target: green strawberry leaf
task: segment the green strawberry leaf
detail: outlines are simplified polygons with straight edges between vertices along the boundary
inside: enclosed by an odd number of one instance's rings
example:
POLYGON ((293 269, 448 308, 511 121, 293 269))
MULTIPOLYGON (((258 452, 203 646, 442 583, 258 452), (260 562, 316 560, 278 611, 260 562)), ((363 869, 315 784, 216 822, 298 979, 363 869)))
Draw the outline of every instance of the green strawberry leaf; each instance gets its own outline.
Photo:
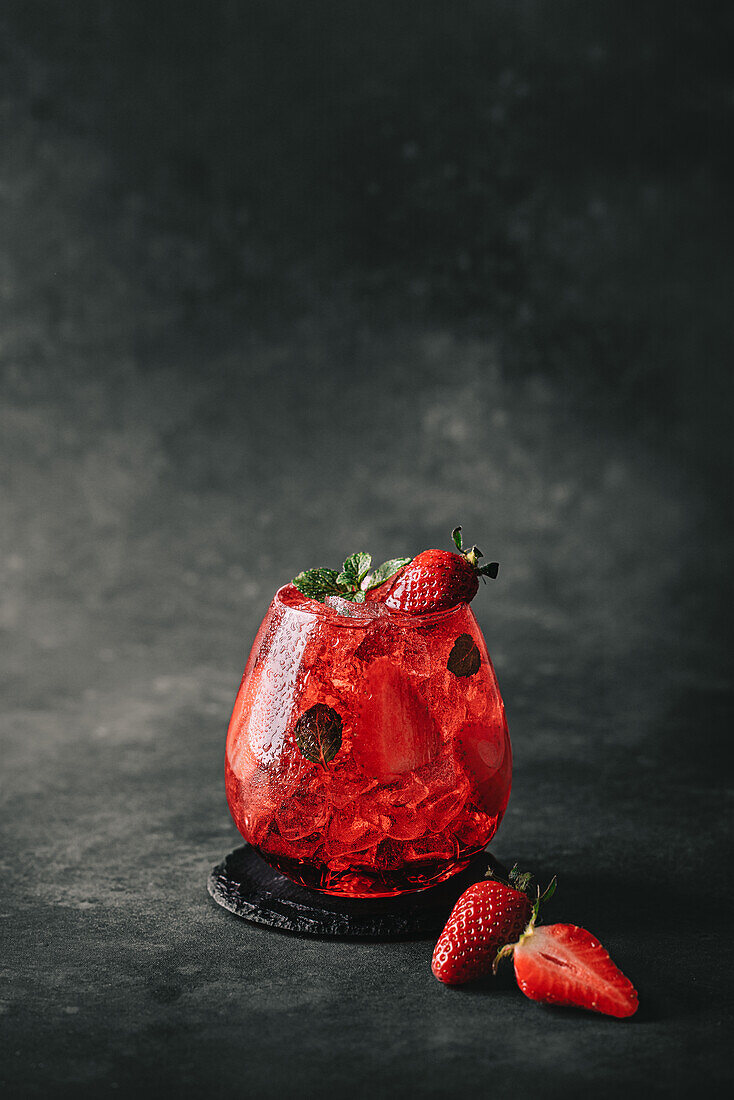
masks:
POLYGON ((399 570, 412 561, 411 557, 391 559, 385 562, 372 572, 363 585, 364 590, 370 590, 377 587, 382 584, 399 570))
POLYGON ((498 576, 499 568, 499 562, 492 562, 477 569, 477 573, 481 576, 487 576, 494 580, 498 576))
POLYGON ((555 875, 546 889, 540 896, 538 900, 541 904, 551 899, 556 891, 557 885, 557 878, 555 875))
POLYGON ((323 602, 327 596, 340 594, 341 590, 338 581, 338 575, 336 571, 328 569, 312 569, 301 572, 293 579, 293 584, 303 595, 316 601, 323 602))
POLYGON ((359 584, 366 575, 369 570, 371 563, 371 555, 364 552, 358 552, 353 554, 344 561, 343 566, 344 573, 352 577, 355 584, 359 584))
POLYGON ((529 872, 520 872, 517 864, 514 864, 509 874, 509 884, 519 892, 528 893, 530 887, 532 882, 532 874, 529 872))
POLYGON ((463 549, 462 538, 461 534, 462 530, 461 526, 457 526, 452 532, 452 537, 453 541, 460 553, 463 549))

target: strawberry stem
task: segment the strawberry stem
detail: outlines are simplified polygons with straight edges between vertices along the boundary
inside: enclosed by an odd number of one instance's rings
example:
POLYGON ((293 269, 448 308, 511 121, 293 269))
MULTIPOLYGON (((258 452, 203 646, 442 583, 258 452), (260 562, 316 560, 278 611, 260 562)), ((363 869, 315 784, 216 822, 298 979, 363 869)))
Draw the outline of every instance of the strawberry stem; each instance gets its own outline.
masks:
POLYGON ((452 539, 458 551, 477 574, 483 578, 489 577, 493 579, 497 577, 499 569, 499 563, 493 562, 480 566, 479 561, 484 555, 478 547, 474 545, 467 549, 463 548, 462 527, 458 526, 452 530, 452 539))
MULTIPOLYGON (((513 955, 515 947, 527 937, 532 935, 538 919, 541 905, 552 898, 557 886, 557 876, 554 876, 542 894, 540 888, 536 887, 536 899, 533 905, 531 916, 527 925, 517 943, 504 945, 496 954, 492 967, 492 973, 496 974, 500 961, 513 955)), ((531 877, 529 873, 520 873, 516 863, 509 873, 507 884, 521 892, 527 893, 531 877)), ((503 881, 497 876, 493 875, 490 869, 487 873, 486 877, 503 881)))
POLYGON ((472 568, 476 570, 478 567, 479 558, 483 557, 482 553, 476 546, 472 546, 468 551, 462 551, 463 555, 472 568))

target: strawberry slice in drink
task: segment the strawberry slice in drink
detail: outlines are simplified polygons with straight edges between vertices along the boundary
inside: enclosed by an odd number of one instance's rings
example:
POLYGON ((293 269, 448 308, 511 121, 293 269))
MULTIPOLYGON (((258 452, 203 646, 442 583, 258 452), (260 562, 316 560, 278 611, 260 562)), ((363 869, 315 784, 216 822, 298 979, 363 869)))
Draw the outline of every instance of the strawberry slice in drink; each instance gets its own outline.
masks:
POLYGON ((378 657, 369 664, 366 672, 358 687, 359 697, 357 708, 353 749, 355 760, 366 773, 383 779, 413 771, 428 763, 438 751, 441 743, 440 733, 425 703, 406 673, 397 668, 389 657, 378 657))
POLYGON ((498 716, 497 723, 479 722, 467 722, 457 732, 455 740, 455 755, 458 763, 469 779, 474 801, 478 809, 489 814, 503 814, 509 799, 512 761, 509 737, 504 719, 498 716))

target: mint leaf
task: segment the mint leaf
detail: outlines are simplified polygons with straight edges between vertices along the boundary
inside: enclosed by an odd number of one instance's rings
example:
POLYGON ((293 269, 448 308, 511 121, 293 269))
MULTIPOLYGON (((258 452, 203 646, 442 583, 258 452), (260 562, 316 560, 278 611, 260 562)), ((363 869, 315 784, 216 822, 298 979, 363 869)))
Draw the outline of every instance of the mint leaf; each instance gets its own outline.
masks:
POLYGON ((364 553, 360 553, 358 556, 359 560, 358 575, 358 583, 361 583, 369 571, 371 566, 372 559, 370 554, 364 553))
POLYGON ((338 573, 337 579, 337 583, 342 589, 351 590, 356 586, 356 578, 352 573, 345 571, 338 573))
POLYGON ((340 587, 338 583, 338 575, 336 571, 328 569, 311 569, 300 573, 293 579, 292 583, 304 596, 323 603, 327 595, 335 595, 340 593, 340 587))
POLYGON ((317 703, 300 716, 296 724, 294 732, 296 744, 302 756, 309 762, 320 765, 326 769, 341 747, 342 741, 342 718, 337 711, 323 703, 317 703))
POLYGON ((373 572, 367 579, 367 583, 362 586, 366 590, 370 590, 379 586, 392 576, 400 569, 411 562, 412 558, 407 557, 391 559, 385 562, 376 569, 373 572))
POLYGON ((350 591, 345 591, 340 593, 340 596, 343 600, 351 602, 362 603, 365 601, 365 593, 359 590, 354 590, 350 591))
POLYGON ((366 575, 369 570, 371 563, 371 555, 364 552, 358 552, 353 554, 344 561, 343 566, 344 574, 350 575, 353 579, 352 583, 359 584, 366 575))
POLYGON ((447 664, 448 670, 458 677, 467 677, 475 674, 479 669, 481 662, 481 656, 475 643, 470 634, 465 633, 457 637, 450 653, 447 664))

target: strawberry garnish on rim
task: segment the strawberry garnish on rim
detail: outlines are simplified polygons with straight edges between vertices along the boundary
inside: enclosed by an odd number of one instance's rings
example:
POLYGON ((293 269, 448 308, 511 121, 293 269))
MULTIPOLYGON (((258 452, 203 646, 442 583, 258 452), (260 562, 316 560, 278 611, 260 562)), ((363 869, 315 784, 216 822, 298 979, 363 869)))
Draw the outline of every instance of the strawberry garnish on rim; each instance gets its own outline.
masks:
POLYGON ((497 561, 480 566, 482 552, 475 546, 465 549, 462 542, 462 529, 459 525, 452 531, 452 537, 459 553, 455 553, 436 549, 426 550, 413 559, 407 557, 390 559, 374 570, 371 566, 371 555, 359 551, 346 559, 340 571, 324 568, 307 570, 297 575, 292 583, 305 597, 325 603, 333 595, 354 603, 378 600, 391 609, 417 614, 446 609, 472 600, 478 589, 479 578, 496 578, 499 568, 497 561))
POLYGON ((419 554, 401 571, 392 585, 385 602, 389 608, 419 614, 446 609, 461 603, 469 603, 476 594, 480 577, 496 578, 500 566, 496 561, 482 566, 478 563, 484 554, 475 546, 465 549, 462 541, 461 526, 453 530, 452 537, 459 553, 430 549, 419 554))

